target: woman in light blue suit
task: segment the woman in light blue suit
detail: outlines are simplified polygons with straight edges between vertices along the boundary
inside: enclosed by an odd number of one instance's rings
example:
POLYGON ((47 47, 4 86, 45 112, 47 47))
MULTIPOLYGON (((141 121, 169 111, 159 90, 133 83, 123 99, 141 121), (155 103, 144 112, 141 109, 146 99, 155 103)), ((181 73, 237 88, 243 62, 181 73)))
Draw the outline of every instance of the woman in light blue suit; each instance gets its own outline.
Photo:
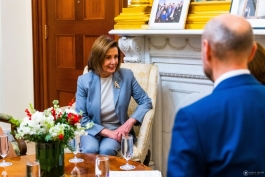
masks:
MULTIPOLYGON (((87 123, 94 122, 94 126, 86 131, 89 134, 81 137, 81 152, 86 153, 117 155, 117 153, 120 149, 120 143, 122 135, 130 133, 134 136, 133 125, 141 124, 144 116, 148 110, 152 109, 152 105, 151 100, 136 80, 131 70, 122 68, 120 68, 121 59, 120 58, 120 53, 117 42, 106 36, 100 36, 94 43, 91 50, 88 62, 88 73, 78 77, 76 97, 76 112, 82 112, 82 118, 81 122, 82 126, 86 126, 87 123), (131 95, 138 104, 138 106, 132 116, 129 118, 127 113, 131 95)), ((136 140, 135 135, 133 140, 136 140)))

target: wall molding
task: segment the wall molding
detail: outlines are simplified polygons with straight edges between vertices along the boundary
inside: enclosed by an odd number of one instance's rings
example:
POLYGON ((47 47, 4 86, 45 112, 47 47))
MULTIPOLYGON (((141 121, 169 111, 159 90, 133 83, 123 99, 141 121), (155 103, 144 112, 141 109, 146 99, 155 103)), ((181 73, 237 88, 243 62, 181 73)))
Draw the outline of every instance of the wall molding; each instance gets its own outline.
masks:
POLYGON ((187 74, 173 73, 159 72, 160 76, 174 77, 183 78, 194 79, 198 79, 209 80, 209 78, 204 75, 199 75, 187 74))
POLYGON ((180 47, 176 47, 170 43, 170 39, 168 38, 165 39, 165 43, 164 44, 159 46, 154 44, 153 42, 152 44, 151 38, 148 38, 148 48, 150 52, 151 48, 152 47, 158 50, 162 50, 168 45, 171 49, 179 51, 183 50, 188 46, 193 50, 196 52, 201 52, 201 48, 197 48, 192 46, 190 43, 188 38, 185 39, 185 43, 184 45, 180 47))

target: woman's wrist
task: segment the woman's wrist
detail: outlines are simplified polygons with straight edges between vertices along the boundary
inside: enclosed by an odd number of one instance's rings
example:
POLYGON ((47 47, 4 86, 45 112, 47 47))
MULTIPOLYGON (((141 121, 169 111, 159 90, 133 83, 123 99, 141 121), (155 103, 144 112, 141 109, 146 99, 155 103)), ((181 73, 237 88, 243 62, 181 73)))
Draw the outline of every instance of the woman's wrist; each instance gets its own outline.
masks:
POLYGON ((125 122, 128 122, 129 125, 130 123, 131 127, 138 121, 134 118, 130 118, 125 122))
POLYGON ((104 128, 98 133, 102 136, 106 136, 110 134, 110 130, 109 130, 105 128, 104 128))

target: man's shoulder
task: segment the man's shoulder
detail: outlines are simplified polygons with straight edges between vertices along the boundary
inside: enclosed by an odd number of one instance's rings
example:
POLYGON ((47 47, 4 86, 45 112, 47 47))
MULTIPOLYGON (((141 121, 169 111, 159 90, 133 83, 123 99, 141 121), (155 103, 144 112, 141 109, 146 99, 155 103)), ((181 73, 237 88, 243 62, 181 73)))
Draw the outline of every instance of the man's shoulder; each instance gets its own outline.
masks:
POLYGON ((253 87, 253 85, 260 86, 262 85, 250 74, 240 74, 235 76, 229 77, 223 80, 217 85, 215 90, 220 90, 232 88, 232 89, 235 88, 235 89, 239 88, 243 86, 243 87, 250 86, 248 87, 253 87))

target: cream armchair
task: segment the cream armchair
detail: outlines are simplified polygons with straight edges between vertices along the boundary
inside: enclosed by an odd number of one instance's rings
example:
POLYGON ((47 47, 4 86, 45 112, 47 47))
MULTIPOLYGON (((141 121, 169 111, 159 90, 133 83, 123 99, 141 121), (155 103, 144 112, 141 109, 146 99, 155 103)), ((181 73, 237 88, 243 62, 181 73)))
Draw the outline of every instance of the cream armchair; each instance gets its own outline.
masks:
MULTIPOLYGON (((150 64, 128 63, 122 63, 121 66, 123 68, 127 68, 132 70, 136 79, 141 86, 146 92, 151 99, 152 101, 153 109, 149 110, 146 114, 144 118, 141 126, 134 126, 134 129, 137 137, 137 141, 134 145, 134 150, 133 157, 130 159, 136 161, 140 161, 142 164, 146 158, 148 153, 148 149, 150 148, 150 141, 152 130, 152 126, 154 118, 157 90, 157 85, 158 69, 156 65, 150 64)), ((134 99, 131 99, 129 106, 128 113, 129 117, 131 116, 135 109, 137 105, 137 104, 134 99)), ((148 165, 149 161, 150 160, 147 160, 145 165, 148 165)), ((121 156, 121 152, 119 152, 118 155, 121 156)))
MULTIPOLYGON (((150 64, 128 63, 122 63, 121 66, 123 68, 127 68, 132 70, 136 79, 141 86, 146 92, 151 99, 152 101, 153 109, 149 110, 146 114, 144 118, 141 126, 134 126, 134 129, 137 137, 137 141, 134 145, 134 151, 133 156, 130 160, 138 161, 142 163, 145 161, 145 165, 148 165, 149 161, 150 160, 145 160, 147 156, 148 155, 148 151, 150 147, 150 141, 152 130, 152 126, 154 118, 157 90, 157 85, 158 69, 156 65, 150 64)), ((131 116, 135 109, 137 105, 137 104, 134 99, 131 99, 129 106, 128 113, 129 117, 131 116)), ((83 74, 87 73, 87 67, 85 67, 83 74)), ((121 153, 120 151, 117 155, 122 157, 121 153)))

